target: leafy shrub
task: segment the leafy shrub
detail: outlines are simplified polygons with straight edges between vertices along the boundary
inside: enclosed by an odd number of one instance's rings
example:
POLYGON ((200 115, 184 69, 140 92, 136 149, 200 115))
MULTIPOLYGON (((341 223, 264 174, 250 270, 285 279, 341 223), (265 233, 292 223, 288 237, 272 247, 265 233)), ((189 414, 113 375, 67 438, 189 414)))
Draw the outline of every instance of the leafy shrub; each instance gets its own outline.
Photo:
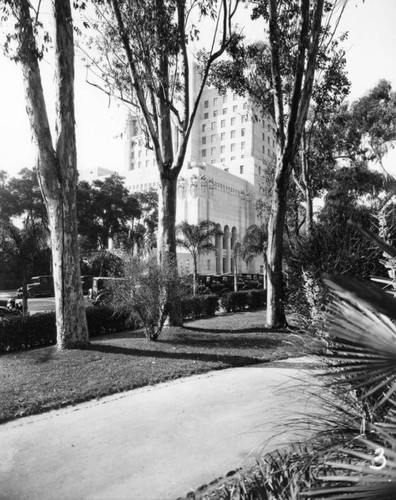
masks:
POLYGON ((190 296, 182 299, 181 303, 183 319, 193 319, 206 317, 213 316, 219 307, 217 295, 198 295, 194 296, 190 296))
POLYGON ((256 309, 265 305, 266 297, 266 290, 251 290, 247 291, 232 292, 222 295, 220 301, 221 305, 227 312, 231 312, 242 311, 246 309, 252 310, 256 309))
MULTIPOLYGON (((24 317, 22 316, 13 316, 0 320, 0 352, 5 352, 42 346, 46 346, 56 344, 56 325, 54 312, 45 312, 24 317)), ((128 322, 129 315, 125 314, 115 313, 113 309, 104 306, 94 307, 87 307, 86 311, 89 334, 91 338, 108 333, 136 328, 138 325, 128 322)))
POLYGON ((143 327, 148 340, 156 341, 160 335, 166 319, 173 311, 179 311, 181 299, 185 294, 185 288, 182 284, 178 275, 176 266, 172 261, 167 264, 159 265, 156 256, 152 255, 145 259, 140 259, 126 252, 123 256, 124 264, 124 278, 112 288, 112 305, 116 311, 129 314, 131 321, 138 321, 143 327))

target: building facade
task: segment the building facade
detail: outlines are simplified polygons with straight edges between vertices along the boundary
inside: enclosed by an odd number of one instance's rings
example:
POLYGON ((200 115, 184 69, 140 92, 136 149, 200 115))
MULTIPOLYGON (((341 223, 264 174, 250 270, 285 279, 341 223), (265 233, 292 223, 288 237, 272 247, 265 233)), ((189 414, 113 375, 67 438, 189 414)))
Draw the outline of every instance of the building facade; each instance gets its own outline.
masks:
MULTIPOLYGON (((203 92, 195 122, 192 130, 184 165, 178 178, 177 213, 177 222, 185 221, 196 224, 202 220, 211 220, 217 224, 223 235, 216 238, 216 253, 212 255, 204 255, 200 257, 199 272, 203 274, 215 273, 220 274, 233 272, 235 265, 233 253, 234 243, 242 241, 248 227, 253 224, 261 224, 256 215, 255 204, 259 196, 259 186, 268 167, 274 161, 276 153, 276 137, 272 117, 260 115, 254 108, 249 99, 230 92, 220 95, 216 88, 206 87, 203 92)), ((154 152, 146 147, 137 119, 130 117, 127 124, 126 145, 126 168, 124 172, 127 187, 132 191, 142 191, 159 188, 159 177, 154 152)), ((259 272, 264 264, 261 256, 247 263, 238 258, 238 272, 259 272)), ((179 267, 185 272, 192 272, 192 259, 187 253, 179 252, 178 257, 179 267)), ((178 134, 174 128, 174 148, 177 148, 178 134)))

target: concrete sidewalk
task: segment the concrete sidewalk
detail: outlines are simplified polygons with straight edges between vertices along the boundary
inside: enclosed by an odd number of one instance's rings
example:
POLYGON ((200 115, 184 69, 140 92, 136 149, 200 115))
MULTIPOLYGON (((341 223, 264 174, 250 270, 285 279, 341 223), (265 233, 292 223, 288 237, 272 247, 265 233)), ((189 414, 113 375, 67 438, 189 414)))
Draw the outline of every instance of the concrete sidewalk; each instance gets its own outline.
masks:
POLYGON ((223 370, 144 388, 36 416, 23 418, 0 426, 0 499, 54 500, 69 499, 134 499, 151 500, 174 499, 235 469, 253 461, 262 449, 268 451, 288 442, 296 434, 290 427, 279 435, 278 423, 298 412, 305 413, 310 400, 301 386, 311 380, 311 374, 301 370, 309 360, 301 358, 269 366, 261 365, 223 370))

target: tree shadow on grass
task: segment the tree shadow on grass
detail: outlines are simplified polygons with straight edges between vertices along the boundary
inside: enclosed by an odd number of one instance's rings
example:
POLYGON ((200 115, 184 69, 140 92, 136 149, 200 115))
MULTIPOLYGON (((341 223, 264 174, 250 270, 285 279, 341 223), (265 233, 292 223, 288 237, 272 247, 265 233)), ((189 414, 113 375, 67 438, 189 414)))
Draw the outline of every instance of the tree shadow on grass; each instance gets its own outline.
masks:
POLYGON ((237 328, 236 329, 230 328, 220 329, 214 328, 210 328, 194 327, 186 326, 183 328, 186 332, 191 331, 191 332, 210 333, 215 333, 213 334, 220 333, 234 334, 247 333, 290 333, 290 331, 286 329, 280 329, 274 330, 269 328, 263 327, 237 328))
POLYGON ((282 345, 283 341, 282 339, 266 338, 265 337, 261 338, 256 337, 252 338, 240 336, 230 336, 226 338, 213 335, 211 338, 209 335, 204 338, 198 337, 191 337, 183 335, 176 335, 169 338, 164 339, 159 339, 158 343, 170 345, 197 347, 212 349, 215 347, 221 348, 246 349, 256 349, 263 350, 278 347, 282 345))
POLYGON ((111 345, 107 344, 95 344, 93 343, 84 349, 87 350, 109 354, 120 354, 129 356, 158 358, 174 359, 209 362, 214 363, 220 363, 231 366, 241 366, 261 363, 270 361, 265 359, 257 357, 223 354, 211 354, 199 352, 195 353, 179 352, 170 352, 158 350, 151 350, 137 349, 111 345))

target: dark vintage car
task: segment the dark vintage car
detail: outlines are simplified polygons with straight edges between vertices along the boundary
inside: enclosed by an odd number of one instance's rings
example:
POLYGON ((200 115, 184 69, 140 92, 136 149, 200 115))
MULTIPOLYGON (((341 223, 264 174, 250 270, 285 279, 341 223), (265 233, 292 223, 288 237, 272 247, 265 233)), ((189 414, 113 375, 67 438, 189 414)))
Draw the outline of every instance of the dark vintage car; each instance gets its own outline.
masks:
MULTIPOLYGON (((27 289, 28 297, 32 298, 40 296, 54 296, 54 287, 53 276, 49 275, 45 276, 37 276, 33 277, 27 285, 27 289)), ((22 286, 17 291, 17 297, 22 297, 23 293, 22 286)))
MULTIPOLYGON (((210 293, 216 294, 220 296, 230 292, 234 291, 234 275, 198 275, 198 283, 197 292, 205 294, 210 293)), ((237 284, 238 290, 244 289, 245 285, 242 279, 241 280, 238 276, 237 280, 237 284)))
POLYGON ((247 289, 263 289, 263 274, 255 273, 243 273, 239 274, 239 276, 244 282, 247 289))

